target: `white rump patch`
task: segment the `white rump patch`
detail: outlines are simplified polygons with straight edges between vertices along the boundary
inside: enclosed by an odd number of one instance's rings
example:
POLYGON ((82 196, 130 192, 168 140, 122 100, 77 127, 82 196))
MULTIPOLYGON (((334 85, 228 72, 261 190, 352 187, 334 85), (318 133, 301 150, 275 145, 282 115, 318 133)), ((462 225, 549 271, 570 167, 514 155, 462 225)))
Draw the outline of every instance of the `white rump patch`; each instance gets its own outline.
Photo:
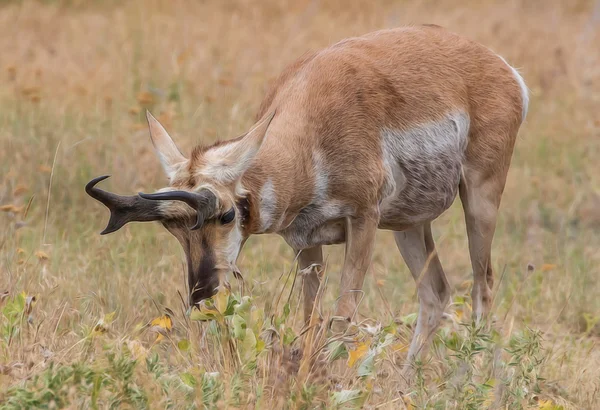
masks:
POLYGON ((522 105, 522 122, 524 121, 527 115, 529 102, 529 91, 526 85, 524 80, 517 70, 508 63, 502 56, 498 55, 498 57, 512 70, 513 74, 521 89, 522 105))

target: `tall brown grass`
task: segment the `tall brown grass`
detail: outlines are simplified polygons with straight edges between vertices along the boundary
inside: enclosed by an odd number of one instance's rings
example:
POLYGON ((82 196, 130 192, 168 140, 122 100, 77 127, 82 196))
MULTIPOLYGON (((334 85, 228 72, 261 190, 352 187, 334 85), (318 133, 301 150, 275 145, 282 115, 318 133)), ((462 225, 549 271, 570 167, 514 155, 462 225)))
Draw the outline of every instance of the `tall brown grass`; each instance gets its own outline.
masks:
MULTIPOLYGON (((600 402, 600 351, 597 347, 600 328, 600 2, 591 0, 425 1, 179 1, 84 2, 74 1, 0 2, 0 211, 0 370, 0 405, 43 391, 61 390, 48 381, 55 370, 81 364, 111 393, 98 393, 96 404, 160 407, 200 404, 211 390, 227 392, 213 404, 218 407, 301 408, 362 405, 372 408, 430 407, 445 400, 449 409, 463 405, 500 406, 499 394, 513 394, 512 407, 597 408, 600 402), (190 322, 180 298, 186 291, 182 254, 172 237, 155 225, 132 225, 109 237, 98 236, 107 215, 83 193, 83 184, 93 176, 111 172, 110 189, 121 193, 155 189, 166 182, 153 154, 142 115, 148 108, 167 126, 185 152, 195 144, 237 136, 249 127, 268 84, 284 66, 308 50, 322 47, 343 38, 382 28, 427 22, 442 25, 487 45, 520 70, 531 91, 530 111, 515 151, 498 224, 493 257, 499 280, 496 299, 497 335, 484 336, 477 329, 457 325, 468 320, 470 268, 460 205, 456 203, 434 226, 440 255, 453 287, 453 304, 448 310, 457 322, 443 325, 431 361, 423 363, 418 384, 404 388, 396 369, 403 363, 402 341, 410 337, 410 320, 417 307, 414 284, 389 234, 381 232, 360 312, 373 323, 394 326, 373 337, 365 326, 344 348, 349 355, 307 375, 299 371, 294 344, 266 346, 272 356, 260 356, 252 375, 242 377, 235 353, 243 351, 240 339, 218 339, 233 324, 226 318, 217 326, 190 322), (503 391, 492 386, 483 403, 450 388, 456 380, 468 380, 484 392, 491 367, 504 354, 503 391), (395 348, 385 347, 368 377, 355 373, 379 338, 393 333, 395 348), (109 355, 146 358, 145 368, 133 367, 109 355), (151 321, 167 312, 174 322, 168 329, 151 321), (509 366, 510 358, 533 365, 530 373, 509 366), (369 392, 342 405, 341 392, 369 392), (490 356, 467 355, 472 346, 485 346, 490 356), (175 378, 194 393, 175 389, 175 378), (168 336, 157 343, 151 329, 168 336), (118 378, 133 371, 127 383, 118 378), (536 391, 527 390, 529 376, 536 391), (456 355, 450 348, 459 339, 456 355), (240 389, 244 399, 233 400, 240 389), (494 353, 493 345, 507 349, 494 353), (108 381, 120 380, 118 389, 108 381), (120 388, 130 382, 136 389, 120 388)), ((284 317, 284 302, 276 306, 271 302, 290 290, 293 255, 281 239, 272 236, 251 239, 243 252, 241 265, 254 308, 275 319, 284 317)), ((334 300, 343 250, 334 246, 327 250, 327 289, 320 303, 326 313, 334 300)), ((53 405, 93 406, 69 376, 63 403, 54 399, 53 405)), ((289 299, 291 313, 280 325, 297 333, 297 286, 289 299)))

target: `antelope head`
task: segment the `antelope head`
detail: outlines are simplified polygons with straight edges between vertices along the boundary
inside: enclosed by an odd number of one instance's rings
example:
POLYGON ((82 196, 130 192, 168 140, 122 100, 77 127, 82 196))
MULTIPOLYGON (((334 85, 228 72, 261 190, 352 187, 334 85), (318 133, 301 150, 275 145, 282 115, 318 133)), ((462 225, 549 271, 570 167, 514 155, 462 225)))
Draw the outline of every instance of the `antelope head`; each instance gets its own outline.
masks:
POLYGON ((236 139, 206 147, 196 147, 189 159, 184 156, 164 128, 151 114, 147 113, 151 139, 162 166, 169 180, 169 185, 154 193, 123 196, 101 190, 96 185, 109 176, 101 176, 90 181, 85 188, 88 194, 105 205, 110 211, 110 220, 101 235, 115 232, 129 222, 158 221, 178 239, 186 255, 188 272, 189 300, 192 305, 214 295, 228 272, 239 273, 236 267, 236 261, 242 246, 247 238, 242 228, 245 211, 242 207, 244 191, 241 185, 241 178, 252 163, 261 145, 274 114, 264 117, 246 134, 236 139))

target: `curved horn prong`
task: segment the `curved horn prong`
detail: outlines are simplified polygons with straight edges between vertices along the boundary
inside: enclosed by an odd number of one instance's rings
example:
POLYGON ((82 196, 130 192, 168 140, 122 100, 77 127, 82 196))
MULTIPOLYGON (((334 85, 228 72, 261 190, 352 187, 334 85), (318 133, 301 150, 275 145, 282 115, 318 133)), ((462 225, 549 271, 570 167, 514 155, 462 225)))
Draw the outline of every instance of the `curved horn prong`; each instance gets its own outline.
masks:
POLYGON ((139 193, 138 195, 142 198, 149 200, 175 200, 184 202, 197 212, 196 223, 189 229, 194 230, 198 229, 203 225, 205 220, 214 216, 217 202, 216 197, 211 191, 205 189, 197 193, 186 191, 170 191, 151 194, 139 193))
POLYGON ((104 194, 107 194, 107 192, 94 187, 98 184, 98 183, 110 177, 110 175, 103 175, 105 176, 100 176, 93 179, 86 184, 85 189, 86 193, 96 199, 102 202, 105 197, 104 194))
POLYGON ((88 195, 102 203, 110 210, 110 217, 106 228, 99 234, 103 235, 114 232, 129 222, 136 221, 140 222, 161 220, 163 216, 158 206, 155 202, 146 200, 137 196, 122 196, 102 190, 96 187, 98 183, 110 177, 106 175, 92 179, 85 187, 85 190, 88 195))

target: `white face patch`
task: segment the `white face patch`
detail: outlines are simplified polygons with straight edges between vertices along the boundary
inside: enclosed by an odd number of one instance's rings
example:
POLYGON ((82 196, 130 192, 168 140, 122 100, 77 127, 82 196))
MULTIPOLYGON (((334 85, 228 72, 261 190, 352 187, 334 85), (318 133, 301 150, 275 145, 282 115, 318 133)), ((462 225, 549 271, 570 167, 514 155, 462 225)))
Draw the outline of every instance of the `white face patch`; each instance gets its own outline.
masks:
POLYGON ((387 171, 386 194, 380 205, 382 225, 388 226, 420 223, 434 219, 450 206, 457 193, 468 135, 470 122, 468 115, 464 113, 454 113, 437 122, 427 123, 408 130, 382 129, 381 134, 384 167, 387 171))
POLYGON ((269 230, 273 224, 274 220, 277 203, 276 195, 273 183, 271 179, 268 179, 266 183, 261 187, 259 201, 260 199, 260 210, 261 232, 265 232, 269 230))
POLYGON ((239 255, 243 241, 243 237, 241 228, 239 224, 239 220, 236 218, 235 226, 232 229, 228 236, 227 241, 227 245, 225 249, 226 259, 229 266, 230 270, 236 270, 236 261, 239 255))

